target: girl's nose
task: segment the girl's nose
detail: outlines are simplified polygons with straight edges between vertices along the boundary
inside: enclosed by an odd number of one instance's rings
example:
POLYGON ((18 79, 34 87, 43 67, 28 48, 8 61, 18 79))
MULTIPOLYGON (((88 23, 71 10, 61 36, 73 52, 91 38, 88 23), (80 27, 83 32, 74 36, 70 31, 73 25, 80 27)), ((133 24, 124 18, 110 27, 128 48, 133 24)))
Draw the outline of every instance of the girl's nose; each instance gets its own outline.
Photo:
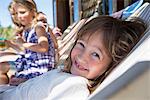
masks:
POLYGON ((88 57, 85 53, 82 53, 78 55, 77 58, 78 62, 82 63, 84 63, 82 64, 87 63, 88 59, 87 61, 88 57))
POLYGON ((19 19, 23 16, 22 15, 18 13, 17 16, 18 20, 19 19))

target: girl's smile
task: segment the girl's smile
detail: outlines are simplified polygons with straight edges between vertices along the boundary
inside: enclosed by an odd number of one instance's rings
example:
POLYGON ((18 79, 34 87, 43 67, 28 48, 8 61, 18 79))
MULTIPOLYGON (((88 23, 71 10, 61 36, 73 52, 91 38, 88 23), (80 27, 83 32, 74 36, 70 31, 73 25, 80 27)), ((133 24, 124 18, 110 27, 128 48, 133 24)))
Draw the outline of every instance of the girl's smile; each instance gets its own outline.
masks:
POLYGON ((102 35, 100 35, 94 34, 90 36, 88 35, 84 36, 76 42, 76 44, 72 50, 71 55, 71 59, 72 63, 71 72, 72 74, 79 75, 85 77, 89 79, 97 78, 98 77, 106 70, 109 65, 111 61, 111 56, 109 56, 109 54, 103 42, 103 38, 102 35))
POLYGON ((88 66, 82 66, 78 60, 76 58, 75 61, 73 63, 76 68, 82 71, 88 71, 90 70, 86 67, 88 66))

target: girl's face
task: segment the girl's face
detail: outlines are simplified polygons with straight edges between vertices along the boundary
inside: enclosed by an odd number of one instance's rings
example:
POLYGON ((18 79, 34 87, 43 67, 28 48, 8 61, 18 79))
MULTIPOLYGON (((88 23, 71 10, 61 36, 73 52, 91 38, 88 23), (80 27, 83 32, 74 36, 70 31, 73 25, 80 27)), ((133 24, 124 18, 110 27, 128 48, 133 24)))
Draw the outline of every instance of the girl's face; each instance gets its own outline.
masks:
POLYGON ((16 8, 16 9, 18 20, 22 25, 26 26, 31 25, 31 23, 34 17, 33 18, 34 14, 34 13, 25 7, 21 5, 18 5, 16 8))
POLYGON ((47 23, 47 20, 46 15, 40 13, 37 17, 37 21, 40 21, 44 23, 47 23))
POLYGON ((105 47, 103 42, 102 35, 97 35, 93 34, 90 38, 87 35, 82 37, 81 39, 77 40, 77 42, 71 53, 71 62, 72 60, 71 72, 72 74, 81 76, 85 77, 89 79, 94 79, 100 76, 108 67, 112 60, 111 61, 111 57, 108 52, 108 51, 105 47))

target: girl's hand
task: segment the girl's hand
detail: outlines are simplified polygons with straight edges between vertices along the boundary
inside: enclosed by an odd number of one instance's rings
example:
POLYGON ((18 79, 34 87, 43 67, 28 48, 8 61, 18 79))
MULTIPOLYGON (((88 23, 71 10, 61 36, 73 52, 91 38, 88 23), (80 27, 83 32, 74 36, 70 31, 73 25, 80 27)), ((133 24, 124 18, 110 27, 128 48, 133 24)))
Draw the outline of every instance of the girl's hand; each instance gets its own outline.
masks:
POLYGON ((20 44, 20 43, 24 43, 24 39, 20 36, 16 36, 16 42, 20 44))
POLYGON ((1 40, 0 38, 0 51, 2 51, 6 50, 9 46, 6 41, 8 40, 1 40))
POLYGON ((35 27, 43 27, 45 30, 48 24, 46 23, 41 22, 43 21, 39 21, 36 25, 35 27))
POLYGON ((5 44, 9 46, 11 43, 9 40, 4 40, 5 44))
POLYGON ((24 82, 28 80, 24 78, 19 78, 13 77, 11 78, 10 79, 9 84, 13 86, 15 86, 19 85, 19 84, 24 82))

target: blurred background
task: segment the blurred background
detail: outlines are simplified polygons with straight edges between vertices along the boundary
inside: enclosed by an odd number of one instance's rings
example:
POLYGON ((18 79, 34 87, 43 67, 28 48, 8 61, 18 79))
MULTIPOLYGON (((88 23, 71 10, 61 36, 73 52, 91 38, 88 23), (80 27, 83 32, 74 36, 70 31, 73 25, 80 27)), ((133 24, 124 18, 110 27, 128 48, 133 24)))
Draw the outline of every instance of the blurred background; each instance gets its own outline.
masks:
MULTIPOLYGON (((62 32, 71 24, 83 18, 90 18, 88 17, 95 15, 93 14, 104 15, 110 15, 115 12, 121 10, 135 2, 139 0, 35 0, 35 1, 37 5, 38 11, 40 11, 44 12, 47 16, 48 22, 51 26, 51 27, 55 27, 56 26, 60 28, 62 32)), ((12 32, 12 29, 13 25, 11 20, 10 15, 8 11, 8 6, 11 1, 12 0, 1 0, 0 7, 0 33, 4 32, 8 34, 8 33, 12 32), (7 28, 10 31, 6 32, 7 28)), ((150 2, 149 0, 143 0, 146 1, 150 2)))

